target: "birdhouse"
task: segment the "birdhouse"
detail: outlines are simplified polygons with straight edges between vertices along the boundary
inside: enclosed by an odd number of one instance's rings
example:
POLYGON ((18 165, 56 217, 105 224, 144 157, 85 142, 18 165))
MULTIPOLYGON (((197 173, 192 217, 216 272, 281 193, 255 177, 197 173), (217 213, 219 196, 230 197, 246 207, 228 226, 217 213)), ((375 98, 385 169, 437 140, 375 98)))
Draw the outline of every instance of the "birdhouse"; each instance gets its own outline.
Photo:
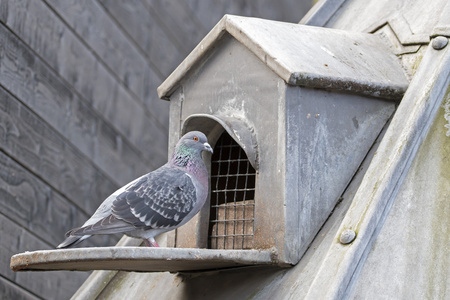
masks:
POLYGON ((173 149, 179 138, 188 131, 199 130, 206 134, 214 152, 205 158, 210 175, 209 196, 206 204, 197 216, 174 232, 166 233, 165 248, 121 247, 43 251, 19 254, 11 258, 12 270, 103 269, 152 272, 165 271, 177 272, 206 270, 254 265, 268 265, 289 266, 297 264, 322 226, 342 199, 343 195, 362 162, 394 112, 408 85, 408 81, 396 57, 378 35, 344 31, 244 17, 225 16, 158 89, 159 96, 170 101, 169 149, 173 149))
POLYGON ((296 264, 332 211, 369 150, 395 110, 396 104, 407 88, 408 82, 397 59, 379 37, 375 35, 234 16, 225 16, 158 89, 159 96, 170 101, 170 119, 169 148, 173 149, 178 138, 187 131, 195 130, 204 131, 215 153, 206 159, 211 176, 209 200, 199 215, 172 235, 172 246, 179 248, 202 248, 232 250, 270 250, 276 263, 281 265, 296 264))

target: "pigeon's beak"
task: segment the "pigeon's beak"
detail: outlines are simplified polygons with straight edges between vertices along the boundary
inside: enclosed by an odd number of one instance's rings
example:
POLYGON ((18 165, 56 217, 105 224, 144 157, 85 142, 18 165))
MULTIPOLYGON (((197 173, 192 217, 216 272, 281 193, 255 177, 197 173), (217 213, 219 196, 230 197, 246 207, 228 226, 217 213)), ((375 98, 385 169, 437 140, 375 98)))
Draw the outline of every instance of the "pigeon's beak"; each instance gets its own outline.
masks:
POLYGON ((213 153, 213 150, 209 143, 206 142, 202 145, 204 145, 204 150, 209 152, 213 153))

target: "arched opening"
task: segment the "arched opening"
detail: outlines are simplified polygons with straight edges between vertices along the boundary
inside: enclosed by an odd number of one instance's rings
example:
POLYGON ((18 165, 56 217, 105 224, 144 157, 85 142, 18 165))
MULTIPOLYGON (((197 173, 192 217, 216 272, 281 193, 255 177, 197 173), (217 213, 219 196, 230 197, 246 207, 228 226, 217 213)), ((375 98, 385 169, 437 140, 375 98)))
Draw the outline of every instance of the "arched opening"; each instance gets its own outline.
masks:
POLYGON ((253 249, 255 205, 255 189, 256 171, 252 166, 245 152, 233 138, 224 130, 214 146, 214 153, 211 160, 211 183, 210 216, 208 234, 208 247, 212 249, 253 249))
POLYGON ((206 134, 209 142, 214 148, 214 153, 211 158, 207 157, 206 162, 211 176, 210 189, 210 196, 207 203, 200 213, 196 227, 196 246, 201 248, 220 249, 253 249, 254 243, 255 221, 255 196, 256 176, 259 167, 258 158, 258 148, 253 128, 243 121, 235 118, 215 115, 201 114, 195 114, 186 119, 182 127, 182 133, 194 130, 199 130, 206 134))

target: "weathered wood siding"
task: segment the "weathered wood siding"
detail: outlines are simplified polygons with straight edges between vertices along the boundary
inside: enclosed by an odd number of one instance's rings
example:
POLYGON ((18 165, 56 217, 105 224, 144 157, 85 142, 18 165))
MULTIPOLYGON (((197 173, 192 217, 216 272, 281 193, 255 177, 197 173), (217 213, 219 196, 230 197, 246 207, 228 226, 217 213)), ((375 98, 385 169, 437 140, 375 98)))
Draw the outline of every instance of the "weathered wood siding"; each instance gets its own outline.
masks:
MULTIPOLYGON (((62 240, 66 231, 83 223, 95 210, 104 198, 120 186, 138 176, 162 165, 167 160, 168 103, 157 98, 156 88, 174 69, 225 13, 255 16, 297 22, 310 6, 309 0, 302 3, 292 0, 273 2, 269 1, 127 0, 0 0, 0 299, 68 299, 89 275, 81 272, 13 273, 9 268, 9 259, 14 254, 25 251, 54 248, 62 240)), ((83 243, 83 246, 113 245, 120 236, 94 237, 83 243)))

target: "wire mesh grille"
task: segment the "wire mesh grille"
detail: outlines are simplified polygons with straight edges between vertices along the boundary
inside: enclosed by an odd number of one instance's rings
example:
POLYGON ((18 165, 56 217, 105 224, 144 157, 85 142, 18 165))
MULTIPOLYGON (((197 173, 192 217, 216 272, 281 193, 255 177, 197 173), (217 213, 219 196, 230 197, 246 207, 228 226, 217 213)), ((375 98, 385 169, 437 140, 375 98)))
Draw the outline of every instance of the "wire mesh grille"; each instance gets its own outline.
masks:
POLYGON ((211 204, 209 234, 209 246, 213 249, 249 249, 253 248, 254 225, 255 203, 254 199, 255 191, 255 182, 256 174, 255 169, 251 166, 247 157, 243 150, 231 137, 227 132, 224 132, 217 142, 214 151, 211 162, 211 204))

